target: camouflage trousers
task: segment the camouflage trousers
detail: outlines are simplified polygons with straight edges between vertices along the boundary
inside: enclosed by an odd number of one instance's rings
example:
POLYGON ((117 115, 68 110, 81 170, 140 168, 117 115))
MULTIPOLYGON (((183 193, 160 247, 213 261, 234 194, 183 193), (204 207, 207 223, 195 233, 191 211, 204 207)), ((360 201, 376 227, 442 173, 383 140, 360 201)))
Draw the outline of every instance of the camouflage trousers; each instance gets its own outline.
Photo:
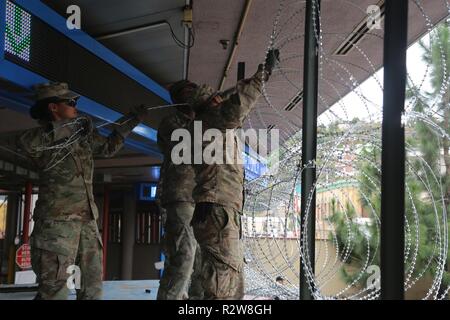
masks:
POLYGON ((102 295, 102 244, 96 221, 69 221, 47 220, 37 220, 31 238, 31 253, 32 267, 37 276, 38 288, 36 299, 53 300, 64 300, 68 298, 69 289, 68 282, 69 276, 75 280, 77 300, 92 299, 101 299, 102 295))
POLYGON ((166 213, 165 232, 162 243, 162 248, 165 255, 164 271, 161 279, 157 297, 158 300, 174 300, 195 299, 201 299, 203 295, 200 279, 199 260, 200 258, 199 247, 195 239, 192 228, 190 225, 194 210, 193 204, 186 202, 175 202, 166 206, 166 213))
POLYGON ((243 298, 244 294, 244 281, 243 266, 244 260, 242 239, 241 218, 240 212, 232 208, 213 204, 209 204, 206 210, 196 208, 192 222, 195 236, 200 246, 202 255, 202 284, 204 291, 204 299, 223 300, 239 300, 243 298))

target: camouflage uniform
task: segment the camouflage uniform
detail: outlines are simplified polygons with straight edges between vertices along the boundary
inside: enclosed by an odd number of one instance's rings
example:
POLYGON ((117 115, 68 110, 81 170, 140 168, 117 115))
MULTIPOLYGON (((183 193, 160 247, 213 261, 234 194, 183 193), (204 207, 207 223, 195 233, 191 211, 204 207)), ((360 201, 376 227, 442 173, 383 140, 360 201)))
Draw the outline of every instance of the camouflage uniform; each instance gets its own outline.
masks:
MULTIPOLYGON (((161 179, 159 185, 160 205, 164 208, 166 213, 165 232, 163 240, 163 250, 166 257, 163 276, 161 280, 157 300, 167 300, 198 299, 202 297, 202 291, 198 273, 198 268, 193 270, 194 262, 197 258, 199 249, 190 224, 194 210, 194 202, 192 198, 192 192, 194 185, 194 172, 191 165, 175 165, 171 160, 171 151, 176 142, 171 141, 172 132, 176 129, 187 128, 192 120, 180 110, 162 120, 158 132, 158 145, 164 155, 164 160, 161 172, 161 179), (186 291, 189 286, 189 293, 186 291)), ((199 266, 198 260, 195 265, 199 266)))
MULTIPOLYGON (((204 295, 205 299, 242 299, 244 295, 243 256, 241 219, 243 199, 244 168, 242 164, 235 163, 229 164, 206 164, 203 160, 202 164, 193 165, 196 175, 196 186, 193 192, 193 197, 196 203, 196 208, 192 222, 196 239, 201 247, 202 257, 202 268, 204 295)), ((209 104, 202 107, 201 112, 197 112, 196 120, 202 121, 202 131, 212 128, 218 129, 225 135, 226 129, 235 129, 241 127, 243 122, 256 103, 261 94, 262 86, 262 70, 256 73, 252 78, 240 81, 223 102, 216 106, 209 104)), ((234 148, 239 152, 237 139, 234 135, 234 148)), ((201 152, 208 146, 211 142, 203 142, 201 152)), ((225 142, 218 142, 223 144, 224 156, 226 151, 225 142)), ((200 91, 205 89, 200 87, 200 91)))
POLYGON ((110 137, 103 137, 95 130, 79 133, 81 126, 72 125, 81 119, 56 121, 25 131, 16 142, 18 149, 32 159, 40 174, 39 193, 33 216, 35 224, 30 240, 33 271, 36 273, 39 285, 36 299, 67 299, 68 291, 66 282, 70 274, 66 272, 68 266, 76 264, 81 269, 81 287, 77 292, 77 299, 100 299, 102 292, 102 240, 97 226, 98 212, 94 199, 92 186, 94 165, 93 156, 110 157, 120 150, 124 143, 124 139, 139 122, 133 114, 116 121, 125 124, 116 127, 110 137), (69 137, 78 136, 79 140, 67 147, 52 149, 52 147, 67 142, 69 137))

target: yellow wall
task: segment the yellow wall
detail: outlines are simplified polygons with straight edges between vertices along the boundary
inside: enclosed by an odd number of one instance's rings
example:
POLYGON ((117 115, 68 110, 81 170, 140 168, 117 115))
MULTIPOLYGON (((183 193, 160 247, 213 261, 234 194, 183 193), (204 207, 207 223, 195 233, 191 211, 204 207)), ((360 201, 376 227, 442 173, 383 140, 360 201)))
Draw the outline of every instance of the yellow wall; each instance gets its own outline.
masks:
MULTIPOLYGON (((331 185, 326 188, 321 188, 316 191, 316 240, 327 240, 333 228, 326 218, 330 218, 333 212, 332 207, 333 199, 335 203, 336 210, 342 212, 347 210, 347 204, 355 210, 355 217, 369 217, 364 209, 361 202, 361 198, 357 184, 347 183, 344 182, 331 185)), ((287 207, 280 207, 274 210, 260 212, 254 217, 250 214, 244 217, 243 225, 247 236, 260 236, 269 234, 275 237, 284 237, 284 223, 285 215, 287 211, 287 207), (277 232, 271 234, 271 229, 275 229, 277 232), (270 216, 270 222, 266 217, 270 216)), ((294 211, 300 215, 300 195, 296 194, 294 200, 298 202, 293 206, 294 211)), ((287 238, 298 237, 298 230, 288 230, 287 238)))
POLYGON ((316 239, 327 240, 329 233, 332 229, 326 219, 332 215, 332 201, 334 200, 337 211, 346 211, 347 204, 355 210, 356 217, 368 217, 366 215, 360 199, 360 194, 357 187, 355 185, 347 184, 335 188, 323 189, 317 191, 316 196, 316 239))
POLYGON ((6 216, 7 206, 7 202, 6 200, 3 204, 3 200, 0 200, 0 205, 2 205, 0 208, 0 239, 3 239, 6 229, 6 216))

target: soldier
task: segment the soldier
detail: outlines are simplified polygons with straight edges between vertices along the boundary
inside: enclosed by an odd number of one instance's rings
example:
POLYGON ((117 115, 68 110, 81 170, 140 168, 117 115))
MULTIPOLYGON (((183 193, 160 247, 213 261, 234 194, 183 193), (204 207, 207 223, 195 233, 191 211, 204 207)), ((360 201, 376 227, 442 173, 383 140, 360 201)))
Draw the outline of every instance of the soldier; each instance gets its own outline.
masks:
MULTIPOLYGON (((231 164, 208 164, 204 161, 200 164, 194 164, 196 185, 193 191, 193 195, 196 205, 192 222, 195 236, 201 248, 202 258, 202 281, 205 299, 242 299, 244 295, 244 282, 243 269, 244 257, 242 244, 241 213, 242 215, 244 174, 242 165, 236 162, 231 164)), ((262 78, 268 79, 279 58, 279 50, 270 50, 264 66, 260 65, 256 74, 249 79, 239 81, 235 87, 223 93, 214 93, 213 89, 206 85, 199 87, 193 83, 184 83, 183 87, 179 89, 185 100, 180 100, 192 105, 196 113, 196 120, 201 121, 203 131, 211 128, 220 130, 223 134, 228 129, 235 129, 241 127, 243 122, 256 103, 262 92, 262 78)), ((209 144, 218 142, 202 142, 201 154, 209 144)), ((234 150, 238 150, 237 139, 233 139, 235 146, 234 150)), ((225 140, 218 143, 223 145, 223 150, 226 151, 225 140)), ((191 132, 195 130, 191 124, 191 132)))
MULTIPOLYGON (((201 284, 199 280, 199 248, 190 225, 194 210, 194 201, 192 197, 192 191, 195 185, 193 167, 188 164, 175 165, 171 158, 172 149, 175 143, 171 139, 173 131, 177 129, 188 128, 195 117, 194 111, 188 105, 178 107, 174 113, 163 119, 159 126, 157 140, 160 149, 164 156, 164 160, 161 170, 161 177, 159 185, 160 205, 165 213, 166 220, 164 224, 165 232, 163 240, 163 249, 166 258, 162 277, 157 297, 158 300, 168 300, 201 299, 203 295, 201 284), (196 267, 193 273, 194 261, 196 267), (189 286, 189 292, 186 291, 189 286)), ((176 95, 172 95, 172 99, 176 104, 179 99, 176 95)), ((171 87, 171 92, 177 92, 177 86, 171 87)))
POLYGON ((37 274, 38 290, 36 299, 67 299, 68 293, 67 280, 73 270, 67 267, 74 265, 79 267, 81 278, 81 287, 77 289, 77 299, 100 299, 102 292, 102 243, 97 224, 98 210, 95 204, 92 187, 93 179, 93 156, 111 157, 123 147, 124 140, 141 120, 145 113, 144 108, 135 108, 134 112, 118 120, 113 132, 109 137, 103 137, 93 128, 91 120, 87 117, 78 115, 76 107, 78 95, 70 91, 66 83, 48 83, 35 86, 37 103, 30 109, 30 115, 39 122, 42 126, 25 131, 17 140, 18 148, 33 160, 40 175, 39 194, 33 215, 34 227, 30 240, 33 271, 37 274))

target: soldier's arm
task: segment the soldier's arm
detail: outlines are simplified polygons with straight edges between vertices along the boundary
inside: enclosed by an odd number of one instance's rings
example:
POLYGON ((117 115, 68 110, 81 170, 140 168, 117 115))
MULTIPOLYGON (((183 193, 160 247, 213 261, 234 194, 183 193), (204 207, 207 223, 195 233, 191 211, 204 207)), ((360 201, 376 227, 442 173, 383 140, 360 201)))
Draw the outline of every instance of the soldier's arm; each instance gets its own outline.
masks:
POLYGON ((92 151, 94 156, 109 157, 113 156, 123 147, 125 140, 136 126, 140 123, 140 121, 135 114, 131 113, 116 121, 116 123, 113 127, 113 132, 107 137, 100 135, 97 130, 93 130, 92 139, 92 151))
POLYGON ((34 158, 38 158, 42 156, 43 151, 40 147, 43 145, 43 141, 45 136, 45 132, 40 128, 36 128, 34 129, 28 130, 16 137, 15 144, 18 151, 24 154, 29 157, 34 158))
POLYGON ((157 144, 162 154, 166 155, 167 154, 171 155, 170 154, 171 149, 174 143, 172 140, 172 136, 173 132, 177 129, 176 124, 175 122, 174 124, 174 119, 168 119, 164 119, 159 127, 157 137, 157 144))
MULTIPOLYGON (((167 139, 166 134, 167 136, 167 131, 165 127, 163 125, 163 121, 158 129, 157 136, 157 144, 159 149, 162 154, 165 154, 165 152, 167 149, 167 139)), ((170 140, 170 137, 169 138, 170 140)))
POLYGON ((223 103, 222 104, 221 113, 226 122, 226 128, 234 128, 242 126, 242 123, 255 105, 262 92, 262 85, 263 79, 268 80, 274 69, 280 61, 279 57, 280 53, 278 48, 272 48, 267 52, 265 63, 258 66, 258 69, 254 76, 249 79, 239 81, 236 86, 235 91, 231 90, 226 90, 230 93, 230 98, 223 103))
POLYGON ((224 101, 220 107, 220 115, 224 121, 226 128, 236 128, 241 126, 244 120, 256 104, 257 101, 262 93, 262 77, 266 75, 264 70, 258 70, 253 77, 239 81, 234 89, 228 99, 224 101))
POLYGON ((77 137, 78 131, 82 128, 79 124, 79 118, 75 119, 54 121, 50 123, 45 127, 34 128, 26 131, 16 137, 15 144, 18 150, 24 153, 31 158, 40 158, 44 152, 53 150, 64 147, 68 147, 71 141, 75 141, 77 137))
POLYGON ((157 187, 156 202, 160 209, 164 210, 162 206, 162 199, 164 192, 164 180, 166 176, 166 171, 168 164, 169 159, 166 158, 171 156, 170 155, 169 149, 172 131, 173 131, 173 115, 164 118, 160 123, 157 134, 157 144, 160 151, 163 155, 164 159, 160 169, 160 175, 157 187))
POLYGON ((157 138, 157 145, 164 157, 163 162, 160 168, 160 175, 157 187, 157 191, 156 198, 157 203, 161 208, 162 202, 161 204, 161 199, 163 192, 163 181, 165 174, 166 155, 167 145, 162 133, 163 129, 161 125, 158 129, 157 138))
POLYGON ((164 183, 165 173, 165 163, 164 161, 160 168, 160 176, 157 184, 156 197, 156 203, 161 209, 162 207, 162 200, 164 183))
POLYGON ((27 146, 22 146, 21 137, 27 133, 32 130, 34 134, 29 134, 29 137, 36 139, 36 137, 39 137, 43 134, 37 131, 38 127, 27 131, 11 132, 0 135, 0 152, 7 153, 10 157, 14 158, 16 156, 29 160, 30 158, 25 148, 27 146))

